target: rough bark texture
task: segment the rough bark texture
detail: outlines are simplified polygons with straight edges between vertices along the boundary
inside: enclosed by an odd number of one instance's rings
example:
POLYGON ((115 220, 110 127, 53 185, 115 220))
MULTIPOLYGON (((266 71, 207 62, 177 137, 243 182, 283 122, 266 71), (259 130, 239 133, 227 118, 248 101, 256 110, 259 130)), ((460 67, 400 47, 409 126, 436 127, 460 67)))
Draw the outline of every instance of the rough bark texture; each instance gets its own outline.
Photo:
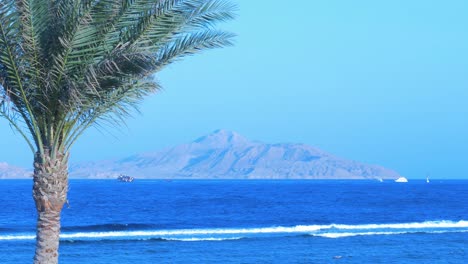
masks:
POLYGON ((45 157, 41 159, 40 155, 36 154, 34 165, 34 174, 33 197, 35 202, 38 215, 36 241, 36 249, 34 259, 34 264, 51 264, 58 263, 58 256, 60 225, 60 214, 64 204, 67 200, 68 184, 68 154, 60 155, 53 159, 46 153, 45 157))

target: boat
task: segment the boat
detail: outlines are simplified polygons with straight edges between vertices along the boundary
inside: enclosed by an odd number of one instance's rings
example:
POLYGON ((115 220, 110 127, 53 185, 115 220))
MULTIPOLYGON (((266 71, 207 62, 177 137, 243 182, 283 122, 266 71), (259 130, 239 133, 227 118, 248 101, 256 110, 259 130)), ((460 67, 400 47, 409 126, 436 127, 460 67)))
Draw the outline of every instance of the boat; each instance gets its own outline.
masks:
POLYGON ((404 177, 399 177, 399 178, 394 181, 400 183, 405 183, 409 181, 404 177))
POLYGON ((134 181, 134 177, 133 177, 126 175, 121 174, 121 176, 120 174, 117 178, 118 181, 123 182, 132 182, 134 181))
POLYGON ((426 183, 429 183, 430 182, 429 177, 429 173, 426 177, 426 183))
POLYGON ((378 178, 379 183, 380 182, 383 182, 383 179, 382 178, 378 178))

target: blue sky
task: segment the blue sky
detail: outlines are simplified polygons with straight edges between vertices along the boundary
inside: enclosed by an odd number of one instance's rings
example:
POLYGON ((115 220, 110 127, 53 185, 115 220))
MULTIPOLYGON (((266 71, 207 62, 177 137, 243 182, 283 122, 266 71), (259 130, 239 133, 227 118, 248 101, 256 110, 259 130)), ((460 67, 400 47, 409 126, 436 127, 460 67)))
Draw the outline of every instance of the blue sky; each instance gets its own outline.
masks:
MULTIPOLYGON (((92 129, 74 146, 71 157, 71 162, 127 156, 137 152, 157 150, 164 147, 187 142, 219 128, 234 130, 249 138, 271 143, 284 142, 298 142, 312 145, 342 157, 392 168, 408 178, 424 178, 427 172, 434 178, 468 178, 468 103, 468 34, 466 33, 468 2, 451 0, 447 1, 372 1, 360 0, 348 1, 328 0, 283 2, 238 0, 239 15, 236 21, 222 26, 238 34, 235 46, 221 50, 209 51, 170 66, 156 77, 165 86, 163 91, 148 98, 141 107, 141 115, 136 114, 123 128, 100 131, 92 129)), ((0 123, 0 134, 3 139, 0 160, 16 165, 30 167, 33 157, 19 135, 14 134, 3 119, 0 123)))

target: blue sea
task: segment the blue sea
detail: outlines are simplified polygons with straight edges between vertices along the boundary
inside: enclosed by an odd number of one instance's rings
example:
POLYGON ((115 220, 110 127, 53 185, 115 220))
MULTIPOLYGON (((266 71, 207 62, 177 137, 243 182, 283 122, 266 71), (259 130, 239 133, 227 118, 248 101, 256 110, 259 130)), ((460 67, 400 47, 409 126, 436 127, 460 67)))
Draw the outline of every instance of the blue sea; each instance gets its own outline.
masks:
MULTIPOLYGON (((197 180, 191 181, 137 180, 131 184, 108 180, 70 180, 69 205, 63 209, 60 255, 60 263, 90 263, 94 264, 141 263, 310 263, 468 263, 468 181, 412 181, 405 183, 362 181, 226 181, 197 180)), ((32 182, 28 180, 2 180, 0 184, 0 264, 32 263, 34 244, 36 214, 31 196, 32 182)))

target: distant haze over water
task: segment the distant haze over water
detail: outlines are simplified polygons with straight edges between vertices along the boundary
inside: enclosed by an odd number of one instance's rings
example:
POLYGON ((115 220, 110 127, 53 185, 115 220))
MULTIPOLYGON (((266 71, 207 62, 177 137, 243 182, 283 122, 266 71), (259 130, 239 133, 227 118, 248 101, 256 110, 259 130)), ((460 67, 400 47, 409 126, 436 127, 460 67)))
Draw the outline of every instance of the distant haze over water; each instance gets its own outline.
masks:
MULTIPOLYGON (((115 178, 121 174, 129 175, 140 178, 185 179, 372 179, 376 180, 389 179, 395 179, 401 176, 397 172, 377 165, 370 165, 351 160, 340 158, 314 147, 308 145, 287 143, 269 144, 250 140, 233 131, 219 129, 208 135, 203 136, 189 143, 153 152, 142 153, 119 159, 77 163, 70 166, 70 178, 115 178)), ((5 163, 0 163, 0 178, 29 178, 32 173, 25 169, 9 165, 5 163)))
POLYGON ((71 177, 80 178, 113 178, 120 174, 127 174, 140 178, 219 179, 395 179, 401 176, 397 172, 377 165, 369 165, 354 161, 340 158, 314 147, 303 144, 280 143, 276 144, 267 144, 250 140, 235 132, 219 129, 210 134, 199 138, 188 144, 184 144, 154 152, 142 153, 120 159, 92 162, 77 164, 71 167, 71 177))

